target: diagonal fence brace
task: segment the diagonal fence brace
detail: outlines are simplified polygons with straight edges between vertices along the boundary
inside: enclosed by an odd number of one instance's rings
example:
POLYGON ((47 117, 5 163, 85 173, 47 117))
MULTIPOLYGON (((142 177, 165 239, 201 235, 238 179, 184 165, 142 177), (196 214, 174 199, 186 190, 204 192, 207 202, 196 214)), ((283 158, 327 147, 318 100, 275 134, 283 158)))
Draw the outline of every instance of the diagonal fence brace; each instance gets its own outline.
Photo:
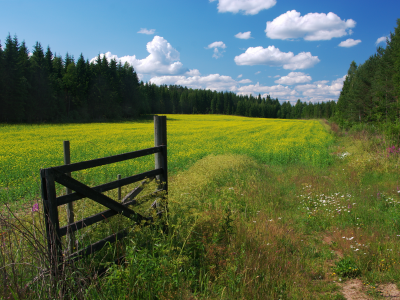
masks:
POLYGON ((100 193, 96 191, 84 184, 64 174, 53 168, 51 168, 54 176, 54 180, 59 183, 82 195, 95 201, 121 214, 130 219, 135 219, 139 223, 143 220, 147 220, 149 219, 141 215, 126 207, 120 203, 115 201, 107 196, 100 193))

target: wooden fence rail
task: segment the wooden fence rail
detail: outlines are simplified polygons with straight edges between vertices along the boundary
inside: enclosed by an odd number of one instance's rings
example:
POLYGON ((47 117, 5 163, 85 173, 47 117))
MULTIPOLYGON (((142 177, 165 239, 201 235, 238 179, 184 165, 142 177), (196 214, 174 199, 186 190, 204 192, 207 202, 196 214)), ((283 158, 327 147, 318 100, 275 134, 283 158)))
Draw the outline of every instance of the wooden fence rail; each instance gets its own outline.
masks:
MULTIPOLYGON (((101 249, 107 244, 123 238, 128 234, 128 228, 107 237, 80 250, 72 253, 71 240, 74 232, 103 220, 110 218, 118 214, 122 215, 134 221, 136 225, 150 224, 153 217, 146 217, 136 212, 128 206, 141 204, 140 199, 136 197, 144 188, 147 183, 155 178, 159 181, 158 188, 155 192, 140 198, 146 199, 164 197, 168 192, 167 145, 166 117, 154 116, 154 128, 155 146, 147 149, 71 164, 69 160, 69 142, 67 151, 64 143, 65 165, 43 169, 40 170, 42 195, 49 255, 51 261, 52 275, 57 280, 61 265, 67 261, 76 261, 101 249), (93 187, 89 187, 71 176, 73 172, 128 160, 154 154, 155 154, 155 169, 120 179, 120 175, 115 181, 93 187), (58 211, 57 206, 68 204, 68 215, 72 214, 72 203, 83 198, 88 198, 108 208, 109 209, 75 222, 73 218, 68 216, 69 224, 60 228, 58 211), (120 192, 116 201, 102 193, 117 188, 140 181, 141 181, 140 185, 130 192, 120 201, 120 192), (62 246, 61 237, 68 235, 68 255, 64 256, 62 246), (56 182, 66 187, 66 195, 57 196, 55 186, 56 182)), ((150 207, 157 208, 157 199, 150 207)), ((161 210, 156 214, 162 214, 161 210)))

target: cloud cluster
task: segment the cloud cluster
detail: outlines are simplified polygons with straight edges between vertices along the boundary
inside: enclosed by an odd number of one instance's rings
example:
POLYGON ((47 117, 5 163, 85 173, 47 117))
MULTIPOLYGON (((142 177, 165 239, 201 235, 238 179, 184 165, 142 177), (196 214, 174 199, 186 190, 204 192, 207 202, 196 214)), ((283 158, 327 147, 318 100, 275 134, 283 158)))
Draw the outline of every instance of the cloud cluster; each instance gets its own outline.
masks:
POLYGON ((242 39, 250 39, 251 37, 251 31, 246 31, 248 32, 240 32, 234 36, 237 38, 242 39))
POLYGON ((150 35, 154 34, 155 33, 155 29, 151 29, 149 30, 145 28, 141 28, 137 33, 145 34, 150 35))
POLYGON ((180 85, 195 89, 207 89, 221 91, 230 91, 240 95, 251 95, 256 96, 260 94, 265 98, 268 94, 273 98, 277 98, 281 101, 289 101, 294 104, 299 98, 304 102, 319 102, 331 100, 337 100, 340 94, 345 76, 330 82, 326 80, 322 81, 316 81, 312 83, 303 84, 299 84, 311 81, 311 77, 301 72, 292 72, 276 81, 277 85, 268 86, 260 85, 258 81, 256 84, 248 84, 252 81, 248 79, 239 80, 240 77, 236 80, 231 77, 218 74, 212 74, 205 76, 156 76, 150 79, 150 82, 159 85, 180 85), (291 87, 286 85, 298 85, 291 87))
POLYGON ((284 69, 288 69, 292 70, 301 69, 311 68, 320 61, 317 56, 312 56, 310 52, 302 52, 296 55, 293 54, 293 52, 282 52, 274 46, 270 46, 268 48, 258 47, 249 47, 246 51, 233 59, 237 65, 265 65, 278 67, 282 65, 284 69))
POLYGON ((383 42, 386 43, 386 41, 387 37, 385 36, 381 36, 383 37, 378 38, 376 42, 375 41, 375 45, 379 45, 378 44, 383 42))
POLYGON ((276 98, 284 97, 286 98, 289 96, 294 96, 296 93, 296 91, 286 86, 280 85, 269 86, 265 86, 261 85, 257 82, 257 84, 253 85, 249 85, 238 88, 237 94, 247 95, 252 94, 252 95, 256 95, 260 93, 271 95, 271 97, 276 98))
POLYGON ((312 80, 311 76, 304 74, 306 73, 300 72, 290 72, 287 76, 283 76, 274 82, 276 83, 286 85, 291 85, 309 82, 310 81, 312 80))
POLYGON ((250 80, 246 79, 238 81, 229 76, 226 76, 218 74, 209 74, 211 75, 203 76, 160 76, 154 77, 150 79, 151 82, 157 85, 171 84, 176 85, 186 86, 190 88, 197 89, 206 89, 222 91, 237 91, 237 85, 251 82, 250 80))
POLYGON ((279 16, 272 21, 268 21, 265 31, 266 32, 266 36, 272 39, 283 39, 281 40, 301 38, 308 41, 325 40, 329 40, 336 37, 341 37, 348 34, 347 30, 356 26, 356 22, 354 20, 350 19, 346 21, 340 19, 340 17, 330 11, 328 14, 320 13, 309 13, 303 17, 296 10, 291 10, 279 16))
MULTIPOLYGON (((240 11, 246 15, 253 15, 258 14, 261 10, 268 9, 272 7, 276 4, 276 0, 218 0, 218 12, 222 13, 227 12, 237 13, 240 11)), ((215 0, 208 0, 211 2, 217 1, 215 0)))
POLYGON ((226 52, 223 50, 227 47, 226 46, 222 41, 217 41, 210 44, 205 48, 208 49, 214 49, 213 57, 217 59, 223 56, 222 53, 226 52))
MULTIPOLYGON (((169 74, 171 75, 182 74, 188 71, 179 60, 180 56, 179 52, 175 49, 162 37, 158 36, 154 36, 153 40, 147 43, 146 47, 149 54, 145 59, 137 59, 135 55, 119 57, 108 52, 104 54, 100 54, 101 58, 105 56, 110 62, 112 58, 123 64, 127 62, 134 67, 135 71, 140 75, 146 74, 155 75, 161 75, 169 74)), ((93 58, 91 62, 95 61, 97 58, 93 58)))
POLYGON ((329 81, 325 80, 321 81, 317 81, 310 84, 298 85, 294 88, 299 92, 301 92, 302 96, 312 102, 323 101, 328 99, 332 99, 336 100, 339 96, 342 89, 343 85, 346 75, 342 77, 332 81, 329 86, 329 81))
POLYGON ((361 41, 361 40, 348 39, 346 40, 341 42, 338 46, 341 47, 352 47, 362 42, 361 41))

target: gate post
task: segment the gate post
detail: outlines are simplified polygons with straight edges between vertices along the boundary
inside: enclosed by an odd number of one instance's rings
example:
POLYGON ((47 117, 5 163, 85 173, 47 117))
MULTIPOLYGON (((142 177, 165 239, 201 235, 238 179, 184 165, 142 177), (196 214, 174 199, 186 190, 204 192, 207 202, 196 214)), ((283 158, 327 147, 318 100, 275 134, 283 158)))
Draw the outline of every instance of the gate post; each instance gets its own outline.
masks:
POLYGON ((155 169, 162 168, 164 173, 156 177, 160 184, 158 188, 164 190, 168 193, 168 179, 167 156, 167 133, 166 120, 166 116, 154 116, 154 147, 160 146, 164 146, 163 151, 155 154, 155 169))
POLYGON ((54 287, 58 280, 60 273, 61 269, 62 257, 62 247, 58 232, 59 230, 59 222, 57 206, 56 199, 56 194, 54 176, 52 173, 51 169, 41 169, 40 174, 41 172, 42 194, 44 215, 47 234, 48 249, 49 253, 50 268, 51 280, 54 287))
MULTIPOLYGON (((68 250, 69 254, 74 252, 74 247, 75 243, 74 234, 73 232, 70 232, 70 227, 68 227, 67 242, 68 240, 68 250)), ((70 164, 70 143, 69 141, 65 141, 63 142, 64 154, 64 164, 66 165, 70 164)), ((74 218, 73 203, 71 202, 67 204, 67 213, 68 225, 73 224, 74 222, 74 218)), ((67 186, 66 189, 66 193, 67 195, 72 193, 71 188, 70 190, 67 186)), ((71 177, 71 173, 67 173, 66 175, 71 177)))

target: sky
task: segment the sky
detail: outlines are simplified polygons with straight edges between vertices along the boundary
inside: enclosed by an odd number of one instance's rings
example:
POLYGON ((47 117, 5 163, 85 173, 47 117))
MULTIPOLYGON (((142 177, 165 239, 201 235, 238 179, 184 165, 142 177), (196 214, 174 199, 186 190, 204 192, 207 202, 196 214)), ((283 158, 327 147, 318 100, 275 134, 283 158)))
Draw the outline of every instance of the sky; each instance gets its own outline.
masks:
POLYGON ((318 102, 338 99, 348 68, 353 60, 359 65, 375 53, 378 46, 386 47, 386 39, 396 26, 396 21, 400 16, 400 0, 338 0, 332 1, 310 0, 163 0, 65 1, 61 0, 53 1, 0 0, 0 39, 3 46, 7 35, 16 36, 21 43, 24 39, 30 51, 38 40, 45 50, 49 45, 53 52, 64 57, 67 52, 77 59, 81 53, 87 59, 92 60, 99 55, 132 65, 141 80, 158 84, 175 84, 189 87, 233 92, 239 94, 269 96, 294 103, 299 99, 304 102, 318 102))

